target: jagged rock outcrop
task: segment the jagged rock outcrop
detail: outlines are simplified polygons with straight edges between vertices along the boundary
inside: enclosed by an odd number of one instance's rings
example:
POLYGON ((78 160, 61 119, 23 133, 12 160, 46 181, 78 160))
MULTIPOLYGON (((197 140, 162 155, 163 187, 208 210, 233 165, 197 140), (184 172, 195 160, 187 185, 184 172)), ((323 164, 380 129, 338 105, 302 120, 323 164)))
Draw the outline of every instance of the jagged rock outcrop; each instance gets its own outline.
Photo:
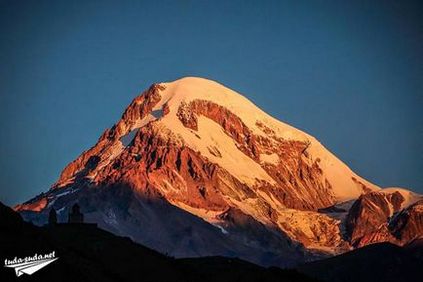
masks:
POLYGON ((382 191, 373 192, 363 195, 354 203, 349 212, 346 222, 346 226, 348 237, 353 246, 362 246, 377 242, 389 242, 403 245, 418 237, 423 236, 423 204, 422 197, 403 190, 391 191, 382 191))
POLYGON ((391 222, 389 228, 393 235, 403 244, 407 243, 419 238, 423 238, 423 200, 420 200, 400 212, 395 217, 391 222))

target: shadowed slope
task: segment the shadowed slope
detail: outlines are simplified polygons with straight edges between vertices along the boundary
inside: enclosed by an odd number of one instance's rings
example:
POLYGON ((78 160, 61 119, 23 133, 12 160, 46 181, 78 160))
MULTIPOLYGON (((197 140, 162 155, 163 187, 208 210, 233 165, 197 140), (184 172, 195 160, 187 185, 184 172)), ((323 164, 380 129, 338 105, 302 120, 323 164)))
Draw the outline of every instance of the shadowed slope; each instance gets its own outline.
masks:
POLYGON ((13 269, 5 268, 0 268, 0 281, 23 281, 33 279, 40 281, 158 281, 313 281, 294 271, 287 271, 279 269, 268 269, 236 259, 231 259, 219 257, 199 259, 179 260, 169 257, 135 243, 128 238, 117 236, 91 225, 79 224, 60 224, 55 226, 37 227, 23 221, 19 215, 9 208, 0 203, 0 249, 1 259, 10 259, 55 251, 58 260, 35 273, 30 277, 26 276, 16 277, 13 269))
POLYGON ((400 247, 389 243, 380 243, 371 245, 331 258, 319 261, 312 262, 298 267, 299 271, 319 279, 332 282, 347 282, 352 281, 371 282, 375 281, 394 282, 402 281, 403 282, 409 282, 420 281, 423 276, 423 239, 415 241, 404 247, 400 247))

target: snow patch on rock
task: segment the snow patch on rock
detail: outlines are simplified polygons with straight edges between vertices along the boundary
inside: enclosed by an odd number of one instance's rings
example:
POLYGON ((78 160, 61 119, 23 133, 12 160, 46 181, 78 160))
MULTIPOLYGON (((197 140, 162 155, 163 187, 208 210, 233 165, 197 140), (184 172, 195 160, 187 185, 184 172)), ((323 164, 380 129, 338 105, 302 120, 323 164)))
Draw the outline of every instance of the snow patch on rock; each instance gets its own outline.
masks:
POLYGON ((406 208, 420 200, 423 200, 423 195, 421 195, 405 189, 396 187, 391 187, 380 190, 381 193, 388 194, 392 194, 396 192, 398 192, 403 196, 405 200, 401 204, 401 209, 402 209, 406 208))
POLYGON ((198 131, 195 132, 188 128, 184 127, 178 118, 170 119, 167 114, 160 122, 173 131, 172 132, 182 137, 187 146, 200 153, 212 162, 217 164, 226 170, 242 182, 252 186, 256 184, 258 180, 262 180, 274 185, 276 183, 273 179, 259 164, 239 150, 234 140, 225 133, 222 127, 215 122, 203 116, 198 116, 198 131), (220 156, 210 151, 209 147, 215 147, 219 149, 220 156))
POLYGON ((269 163, 270 164, 276 165, 280 162, 279 157, 276 153, 271 153, 273 154, 260 154, 260 158, 261 162, 269 163))
POLYGON ((130 144, 133 140, 137 133, 139 129, 138 128, 131 131, 127 134, 121 137, 120 140, 122 144, 122 145, 126 147, 130 145, 130 144))

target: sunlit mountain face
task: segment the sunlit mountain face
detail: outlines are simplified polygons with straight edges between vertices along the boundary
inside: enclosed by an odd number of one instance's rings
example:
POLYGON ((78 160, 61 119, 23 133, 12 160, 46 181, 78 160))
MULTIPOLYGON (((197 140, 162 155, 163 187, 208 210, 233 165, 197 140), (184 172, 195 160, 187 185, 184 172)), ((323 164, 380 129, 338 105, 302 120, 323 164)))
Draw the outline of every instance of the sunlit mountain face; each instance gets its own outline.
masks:
POLYGON ((423 65, 423 1, 290 1, 202 0, 110 1, 0 0, 0 263, 0 282, 18 281, 185 282, 418 282, 423 281, 423 65))
POLYGON ((214 81, 195 77, 187 77, 171 82, 154 84, 133 100, 116 123, 102 134, 95 145, 84 152, 64 168, 59 178, 48 191, 14 208, 26 219, 38 225, 45 225, 51 208, 57 212, 58 220, 65 221, 73 204, 78 203, 87 221, 96 223, 100 227, 117 235, 126 236, 146 246, 175 257, 223 256, 236 257, 265 266, 294 266, 305 262, 333 256, 374 243, 387 242, 400 246, 410 243, 423 235, 423 196, 403 188, 381 188, 360 177, 312 136, 276 119, 265 113, 242 95, 214 81))

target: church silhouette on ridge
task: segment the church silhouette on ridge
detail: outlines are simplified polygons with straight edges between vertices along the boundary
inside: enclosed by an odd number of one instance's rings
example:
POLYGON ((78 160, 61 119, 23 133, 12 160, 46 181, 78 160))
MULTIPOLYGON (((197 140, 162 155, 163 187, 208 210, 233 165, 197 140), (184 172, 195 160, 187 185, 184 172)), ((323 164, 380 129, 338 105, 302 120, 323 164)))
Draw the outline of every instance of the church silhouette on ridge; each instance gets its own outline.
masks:
POLYGON ((77 224, 92 225, 96 225, 95 223, 93 224, 85 223, 84 220, 84 214, 80 211, 80 207, 76 202, 72 207, 68 214, 68 218, 67 223, 59 223, 57 218, 57 214, 54 208, 51 208, 49 214, 48 221, 48 225, 52 226, 60 224, 60 225, 65 224, 77 224))

